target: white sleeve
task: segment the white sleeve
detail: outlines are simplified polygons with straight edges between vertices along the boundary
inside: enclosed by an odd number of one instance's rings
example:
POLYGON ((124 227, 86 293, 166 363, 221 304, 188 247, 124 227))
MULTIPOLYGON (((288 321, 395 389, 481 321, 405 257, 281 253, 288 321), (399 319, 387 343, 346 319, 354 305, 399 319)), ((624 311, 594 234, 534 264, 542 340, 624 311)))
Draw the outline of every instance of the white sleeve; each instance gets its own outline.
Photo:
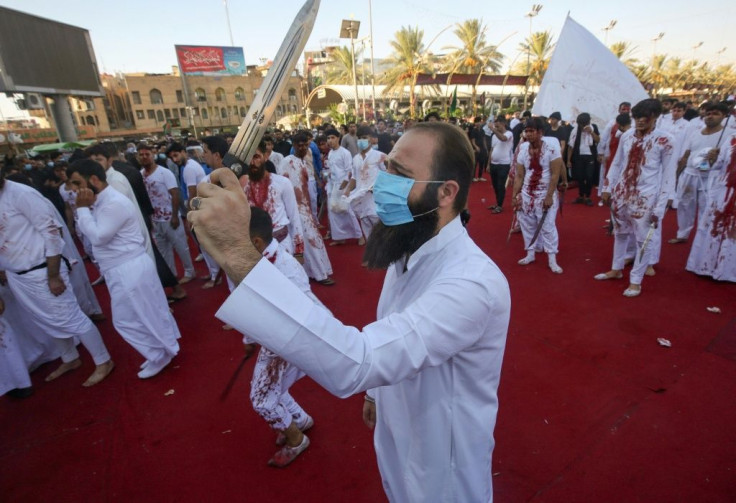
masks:
POLYGON ((624 142, 623 134, 619 142, 617 150, 614 156, 614 159, 606 175, 606 179, 608 182, 606 186, 608 188, 607 192, 611 192, 613 188, 618 183, 624 168, 624 151, 623 153, 625 141, 624 142))
POLYGON ((163 175, 164 182, 167 190, 178 189, 178 185, 175 177, 171 171, 165 168, 159 167, 163 175))
POLYGON ((663 137, 667 138, 668 143, 662 146, 661 153, 661 160, 663 172, 660 193, 657 200, 657 203, 653 211, 656 216, 661 220, 663 218, 668 200, 673 197, 676 183, 676 175, 679 149, 673 143, 673 137, 669 134, 663 137))
POLYGON ((64 247, 65 243, 61 234, 61 228, 57 222, 54 213, 57 210, 53 207, 45 204, 46 199, 38 192, 34 190, 13 199, 15 204, 20 213, 29 221, 32 226, 41 236, 44 242, 44 255, 47 257, 53 257, 61 254, 64 247))
POLYGON ((111 241, 115 236, 124 223, 128 213, 120 208, 115 208, 110 206, 95 209, 95 218, 92 215, 88 207, 78 208, 77 219, 77 225, 80 230, 93 246, 99 246, 104 245, 111 241))
POLYGON ((478 282, 469 280, 449 281, 433 285, 406 309, 368 325, 361 330, 344 325, 326 310, 316 305, 266 259, 260 261, 229 297, 216 314, 218 318, 261 343, 295 365, 336 396, 346 397, 363 390, 396 383, 413 376, 425 368, 440 365, 459 352, 473 345, 488 328, 480 319, 493 323, 494 306, 500 305, 490 289, 478 282), (449 312, 462 312, 462 316, 442 316, 449 312))
POLYGON ((556 138, 552 139, 553 141, 548 142, 548 144, 552 147, 552 151, 550 157, 550 161, 553 161, 561 158, 561 147, 559 141, 556 138))

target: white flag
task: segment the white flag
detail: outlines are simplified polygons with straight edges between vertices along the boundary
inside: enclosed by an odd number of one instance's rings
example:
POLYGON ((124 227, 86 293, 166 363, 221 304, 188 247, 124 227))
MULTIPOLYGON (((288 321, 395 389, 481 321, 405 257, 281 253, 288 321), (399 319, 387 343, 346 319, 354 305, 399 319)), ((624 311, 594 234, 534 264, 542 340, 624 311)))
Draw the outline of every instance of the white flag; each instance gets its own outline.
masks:
POLYGON ((618 106, 621 102, 628 101, 633 105, 649 96, 639 81, 623 63, 589 31, 568 16, 564 25, 532 110, 534 115, 549 116, 552 112, 559 111, 565 121, 574 121, 578 114, 585 112, 590 114, 593 122, 601 128, 617 114, 618 106))

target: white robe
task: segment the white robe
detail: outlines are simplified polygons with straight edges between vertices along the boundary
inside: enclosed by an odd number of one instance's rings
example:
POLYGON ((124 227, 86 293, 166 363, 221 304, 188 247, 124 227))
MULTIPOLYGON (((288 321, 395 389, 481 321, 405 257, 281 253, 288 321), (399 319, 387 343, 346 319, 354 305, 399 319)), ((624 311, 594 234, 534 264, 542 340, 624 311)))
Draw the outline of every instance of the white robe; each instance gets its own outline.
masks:
POLYGON ((135 206, 121 194, 108 186, 98 194, 91 211, 87 208, 78 208, 78 226, 91 242, 110 293, 113 325, 123 338, 150 362, 156 362, 177 354, 179 349, 177 340, 180 336, 178 328, 169 310, 167 299, 156 273, 155 265, 147 255, 139 232, 135 206))
POLYGON ((476 246, 457 217, 417 250, 408 261, 389 266, 378 307, 377 321, 361 329, 345 326, 322 308, 317 306, 265 259, 260 261, 217 312, 218 318, 249 335, 300 368, 334 395, 344 397, 373 388, 377 413, 374 443, 384 488, 390 501, 431 501, 492 502, 491 456, 494 445, 493 435, 498 407, 497 393, 510 313, 510 295, 507 282, 497 266, 476 246))
POLYGON ((723 143, 715 166, 717 175, 711 181, 704 216, 699 222, 697 233, 685 268, 697 274, 710 276, 717 280, 736 282, 736 212, 736 135, 723 143), (728 216, 732 219, 729 225, 728 216))
MULTIPOLYGON (((301 159, 293 155, 288 155, 279 165, 277 169, 279 174, 287 178, 293 184, 300 219, 304 236, 304 262, 303 267, 309 277, 319 281, 325 280, 334 273, 332 268, 322 236, 317 227, 317 222, 313 215, 309 185, 308 167, 306 159, 301 159)), ((308 150, 307 157, 312 154, 308 150)))
POLYGON ((348 239, 357 239, 363 235, 353 209, 344 197, 344 189, 339 189, 343 182, 347 182, 350 178, 352 169, 352 157, 349 151, 343 147, 329 151, 328 158, 329 177, 327 186, 328 202, 328 214, 330 226, 331 238, 338 241, 348 239))

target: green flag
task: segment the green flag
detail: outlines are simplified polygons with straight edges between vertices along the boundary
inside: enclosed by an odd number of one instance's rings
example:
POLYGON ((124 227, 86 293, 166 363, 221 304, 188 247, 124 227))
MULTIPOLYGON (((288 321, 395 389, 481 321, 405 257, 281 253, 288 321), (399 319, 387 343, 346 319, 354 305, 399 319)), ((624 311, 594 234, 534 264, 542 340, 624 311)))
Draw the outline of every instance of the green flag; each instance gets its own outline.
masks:
POLYGON ((455 112, 457 108, 457 85, 454 90, 453 95, 450 106, 450 113, 452 116, 455 112))

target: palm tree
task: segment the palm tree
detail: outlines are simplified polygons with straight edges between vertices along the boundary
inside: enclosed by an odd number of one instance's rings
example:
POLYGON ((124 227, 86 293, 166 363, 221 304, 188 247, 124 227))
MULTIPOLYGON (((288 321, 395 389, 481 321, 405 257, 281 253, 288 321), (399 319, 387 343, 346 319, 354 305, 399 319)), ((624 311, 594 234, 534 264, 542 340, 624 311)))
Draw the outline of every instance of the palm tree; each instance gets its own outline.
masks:
POLYGON ((657 97, 665 86, 667 82, 666 72, 665 68, 667 57, 666 55, 654 55, 651 62, 647 75, 647 79, 652 85, 652 96, 657 97))
POLYGON ((623 63, 635 74, 634 70, 638 63, 638 59, 632 56, 636 49, 630 42, 622 41, 611 44, 609 48, 618 59, 623 63))
POLYGON ((453 73, 478 74, 477 82, 472 85, 472 100, 474 112, 476 108, 476 88, 484 72, 499 72, 504 56, 497 50, 497 46, 489 45, 486 40, 486 28, 481 19, 470 19, 455 25, 454 33, 461 43, 459 46, 449 46, 444 48, 452 51, 446 56, 449 70, 448 85, 453 73))
POLYGON ((433 56, 426 51, 423 41, 424 32, 417 27, 403 27, 395 33, 394 38, 390 43, 393 52, 386 62, 392 65, 392 68, 384 73, 381 81, 388 86, 384 91, 383 95, 389 95, 394 92, 398 91, 400 96, 403 92, 404 86, 408 85, 410 94, 410 117, 415 118, 415 87, 418 75, 425 72, 430 72, 433 56))
POLYGON ((519 44, 519 50, 523 53, 529 54, 528 63, 526 59, 518 62, 514 69, 514 73, 529 75, 528 86, 539 86, 549 65, 550 59, 555 46, 551 31, 545 31, 543 32, 536 32, 519 44))
MULTIPOLYGON (((330 84, 353 84, 353 66, 354 62, 350 47, 336 47, 330 54, 332 61, 330 65, 325 77, 325 83, 330 84)), ((356 73, 358 81, 361 81, 362 69, 356 66, 356 73)), ((355 58, 356 62, 359 58, 360 51, 356 50, 355 58)))

